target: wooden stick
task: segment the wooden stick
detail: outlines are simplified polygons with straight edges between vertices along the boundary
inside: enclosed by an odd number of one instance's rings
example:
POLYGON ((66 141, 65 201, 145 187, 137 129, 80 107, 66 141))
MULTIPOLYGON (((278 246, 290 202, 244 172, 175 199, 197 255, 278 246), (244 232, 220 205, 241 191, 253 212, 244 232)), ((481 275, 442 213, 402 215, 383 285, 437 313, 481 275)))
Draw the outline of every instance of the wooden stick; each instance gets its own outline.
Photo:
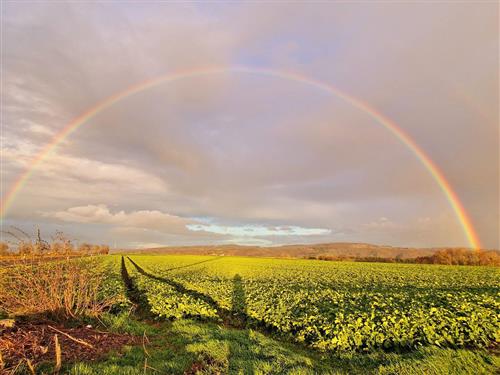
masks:
POLYGON ((146 335, 145 331, 144 330, 142 342, 143 350, 145 354, 147 357, 151 357, 149 353, 146 348, 145 341, 146 341, 146 339, 149 344, 149 340, 146 335))
POLYGON ((161 372, 155 368, 151 366, 147 365, 147 368, 157 372, 161 372))
POLYGON ((32 375, 36 375, 35 367, 32 363, 30 359, 26 359, 27 365, 29 369, 30 370, 32 375))
POLYGON ((76 338, 68 334, 53 327, 49 325, 48 328, 49 328, 55 331, 80 344, 91 348, 94 348, 94 346, 90 344, 83 340, 79 339, 76 338))
POLYGON ((61 348, 59 343, 57 334, 54 335, 55 353, 55 362, 54 374, 58 374, 61 368, 62 363, 61 358, 61 348))

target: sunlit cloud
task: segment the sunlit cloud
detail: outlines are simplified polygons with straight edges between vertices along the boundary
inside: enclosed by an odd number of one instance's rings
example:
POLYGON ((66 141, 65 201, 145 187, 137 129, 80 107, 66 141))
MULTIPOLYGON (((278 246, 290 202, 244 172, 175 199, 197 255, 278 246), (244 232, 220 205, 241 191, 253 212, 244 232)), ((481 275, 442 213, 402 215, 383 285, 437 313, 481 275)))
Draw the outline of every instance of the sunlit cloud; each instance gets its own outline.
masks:
POLYGON ((63 221, 77 223, 87 223, 110 224, 118 226, 151 229, 167 232, 185 232, 186 225, 191 221, 187 219, 155 210, 143 210, 130 212, 120 211, 112 213, 106 205, 101 204, 99 205, 92 205, 73 207, 63 211, 49 212, 44 214, 44 216, 54 218, 63 221))
POLYGON ((187 228, 193 231, 203 231, 240 237, 280 236, 309 236, 330 234, 332 230, 319 228, 305 228, 297 226, 285 226, 267 227, 256 225, 232 226, 223 226, 215 224, 205 225, 207 224, 188 224, 187 228))

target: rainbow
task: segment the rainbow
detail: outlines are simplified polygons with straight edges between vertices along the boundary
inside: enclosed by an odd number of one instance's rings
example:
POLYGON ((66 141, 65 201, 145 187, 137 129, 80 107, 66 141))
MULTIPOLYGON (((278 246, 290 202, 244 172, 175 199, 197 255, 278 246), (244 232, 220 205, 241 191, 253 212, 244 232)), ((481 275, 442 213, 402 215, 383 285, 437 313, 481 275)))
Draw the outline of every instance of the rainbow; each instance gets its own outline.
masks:
POLYGON ((65 126, 34 158, 29 166, 16 180, 2 199, 0 209, 0 220, 4 220, 6 214, 16 197, 39 165, 46 160, 59 144, 81 126, 100 113, 120 101, 135 94, 159 85, 189 78, 225 73, 234 73, 249 74, 273 77, 302 83, 323 91, 341 99, 365 113, 391 133, 409 149, 427 170, 445 195, 459 222, 462 227, 469 244, 473 248, 480 248, 480 241, 469 217, 459 198, 438 167, 420 147, 399 127, 393 122, 382 114, 362 101, 343 92, 331 85, 293 72, 240 66, 231 67, 207 67, 200 69, 183 70, 157 77, 131 86, 123 91, 113 94, 78 116, 65 126))

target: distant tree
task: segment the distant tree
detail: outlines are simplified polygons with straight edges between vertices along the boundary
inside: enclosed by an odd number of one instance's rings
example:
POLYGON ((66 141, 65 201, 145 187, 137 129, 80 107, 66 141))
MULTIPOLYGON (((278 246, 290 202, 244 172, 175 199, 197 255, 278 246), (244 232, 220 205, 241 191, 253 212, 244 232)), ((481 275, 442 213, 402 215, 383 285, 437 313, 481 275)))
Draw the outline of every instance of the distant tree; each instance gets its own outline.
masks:
POLYGON ((382 262, 387 263, 396 262, 407 263, 430 264, 455 265, 484 266, 500 266, 500 251, 496 250, 472 250, 464 248, 447 248, 436 251, 433 255, 427 256, 422 256, 415 258, 405 258, 401 252, 395 258, 375 256, 353 256, 349 257, 343 256, 321 255, 309 257, 309 259, 314 259, 332 261, 341 261, 346 260, 362 262, 382 262))
POLYGON ((500 252, 495 250, 483 250, 479 249, 475 250, 465 249, 460 248, 456 249, 449 248, 451 249, 445 249, 439 250, 434 254, 430 256, 416 258, 413 261, 417 263, 438 264, 451 265, 464 265, 475 266, 479 265, 486 266, 490 265, 493 266, 500 266, 500 252))
POLYGON ((92 251, 92 245, 91 245, 87 243, 83 243, 79 245, 78 249, 78 253, 86 255, 90 255, 92 251))
POLYGON ((9 250, 9 246, 8 244, 4 242, 0 242, 0 256, 5 256, 10 254, 9 250))
MULTIPOLYGON (((52 240, 50 244, 50 253, 56 255, 63 255, 67 254, 67 250, 66 248, 68 240, 67 239, 65 235, 60 231, 56 231, 54 235, 51 238, 52 240)), ((72 250, 68 252, 71 254, 72 250)))
POLYGON ((93 244, 95 245, 91 245, 91 249, 90 254, 95 255, 99 254, 100 250, 100 247, 101 246, 93 244))
POLYGON ((37 234, 35 243, 33 249, 34 254, 39 255, 43 255, 50 252, 50 246, 48 242, 42 239, 40 229, 37 229, 37 234))
POLYGON ((64 244, 58 241, 57 241, 50 243, 50 253, 55 255, 59 255, 64 254, 64 244))
POLYGON ((18 248, 17 246, 18 254, 21 255, 25 256, 28 255, 34 255, 34 246, 32 242, 30 241, 22 241, 18 243, 18 248))
POLYGON ((16 251, 12 253, 9 252, 9 245, 5 242, 0 242, 0 255, 11 254, 17 254, 24 257, 29 256, 42 256, 46 254, 61 256, 69 256, 74 254, 85 255, 90 255, 109 254, 110 248, 106 245, 102 245, 82 243, 76 248, 72 241, 65 236, 61 231, 57 231, 50 237, 50 241, 47 241, 42 238, 41 232, 38 228, 35 235, 31 236, 20 229, 14 227, 1 233, 8 235, 14 239, 14 246, 16 251))
POLYGON ((110 254, 109 253, 110 249, 108 245, 101 245, 100 248, 99 254, 104 255, 110 254))
POLYGON ((500 266, 500 251, 490 250, 488 251, 481 251, 478 255, 479 260, 478 258, 479 265, 489 265, 500 266))
POLYGON ((63 243, 63 253, 66 255, 70 255, 75 252, 74 246, 70 240, 65 240, 63 243))

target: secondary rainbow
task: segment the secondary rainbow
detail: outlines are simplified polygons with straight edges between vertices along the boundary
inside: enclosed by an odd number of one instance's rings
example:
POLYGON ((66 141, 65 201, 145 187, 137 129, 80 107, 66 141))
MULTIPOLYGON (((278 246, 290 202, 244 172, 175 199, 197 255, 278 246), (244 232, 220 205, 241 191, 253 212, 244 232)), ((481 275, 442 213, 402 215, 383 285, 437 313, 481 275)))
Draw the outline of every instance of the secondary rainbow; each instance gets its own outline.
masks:
POLYGON ((438 167, 420 147, 399 127, 395 123, 361 100, 345 93, 330 84, 315 80, 294 72, 241 66, 231 67, 206 67, 199 69, 182 70, 151 79, 129 87, 123 91, 113 94, 86 111, 70 122, 37 154, 28 167, 16 180, 2 199, 0 210, 0 220, 3 220, 9 208, 38 165, 42 163, 60 143, 85 123, 103 111, 120 101, 135 94, 162 84, 189 78, 226 73, 250 74, 268 76, 299 82, 329 93, 347 102, 354 107, 362 111, 389 131, 409 149, 427 170, 442 190, 462 227, 469 244, 473 248, 480 248, 481 244, 470 219, 460 200, 438 167))

